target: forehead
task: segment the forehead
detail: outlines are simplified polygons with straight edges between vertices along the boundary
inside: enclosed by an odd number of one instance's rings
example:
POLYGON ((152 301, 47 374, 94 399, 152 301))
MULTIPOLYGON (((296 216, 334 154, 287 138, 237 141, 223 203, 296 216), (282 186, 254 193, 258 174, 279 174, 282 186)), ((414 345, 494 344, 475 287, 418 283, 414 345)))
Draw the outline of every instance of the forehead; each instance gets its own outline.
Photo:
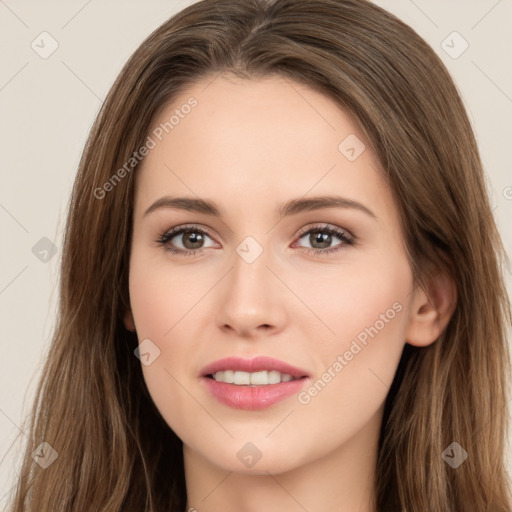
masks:
MULTIPOLYGON (((280 145, 287 147, 302 140, 308 140, 306 147, 296 146, 295 153, 309 149, 318 149, 319 143, 324 142, 324 147, 331 142, 336 151, 338 138, 346 132, 357 134, 362 140, 363 136, 356 118, 343 109, 329 97, 305 85, 277 75, 253 79, 243 79, 226 75, 215 75, 204 78, 200 81, 189 86, 164 107, 155 121, 156 126, 167 121, 172 113, 187 110, 186 105, 193 99, 197 104, 172 130, 173 136, 183 132, 183 126, 192 125, 198 136, 208 131, 208 139, 213 146, 220 141, 235 141, 240 150, 250 147, 257 153, 275 149, 280 145), (259 147, 243 136, 255 137, 255 142, 270 141, 272 145, 265 147, 259 147), (244 147, 239 146, 245 139, 247 143, 244 147), (188 118, 192 119, 185 123, 188 118)), ((234 153, 238 147, 232 147, 234 153)))
POLYGON ((274 76, 248 80, 216 74, 189 86, 162 108, 153 121, 149 135, 155 140, 155 146, 145 158, 137 172, 139 194, 145 197, 144 204, 164 193, 214 198, 223 206, 226 200, 235 206, 238 201, 246 207, 259 206, 266 199, 275 203, 283 203, 293 197, 337 193, 385 209, 393 206, 388 186, 380 176, 378 160, 370 149, 368 141, 354 116, 324 94, 284 77, 274 76))

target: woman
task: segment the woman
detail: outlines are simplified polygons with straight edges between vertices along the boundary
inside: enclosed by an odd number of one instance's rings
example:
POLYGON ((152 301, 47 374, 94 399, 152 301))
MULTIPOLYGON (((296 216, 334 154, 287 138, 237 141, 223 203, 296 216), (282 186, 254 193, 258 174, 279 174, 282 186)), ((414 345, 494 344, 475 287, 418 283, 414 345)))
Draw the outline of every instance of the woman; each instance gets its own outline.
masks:
POLYGON ((87 142, 71 198, 63 254, 59 321, 34 407, 30 439, 11 510, 180 511, 184 510, 507 511, 512 507, 508 477, 504 467, 507 390, 510 361, 505 334, 511 315, 500 267, 503 250, 491 213, 476 142, 456 87, 438 57, 415 32, 383 9, 363 0, 249 1, 207 0, 187 7, 151 34, 126 64, 108 95, 87 142))

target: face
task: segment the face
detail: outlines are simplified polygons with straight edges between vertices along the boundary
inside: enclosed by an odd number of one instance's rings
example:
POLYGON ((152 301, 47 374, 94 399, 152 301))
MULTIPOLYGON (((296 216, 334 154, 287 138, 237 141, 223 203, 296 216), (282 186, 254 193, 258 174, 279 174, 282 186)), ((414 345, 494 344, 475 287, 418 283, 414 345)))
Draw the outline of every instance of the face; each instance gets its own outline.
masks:
POLYGON ((152 125, 150 149, 137 171, 129 281, 131 310, 125 324, 136 330, 143 355, 142 371, 153 401, 172 430, 182 439, 187 454, 224 470, 256 474, 284 472, 348 449, 356 440, 380 427, 383 405, 397 367, 411 321, 413 281, 390 188, 379 174, 379 164, 356 120, 324 95, 280 76, 248 81, 220 75, 194 84, 161 111, 152 125), (225 358, 235 358, 223 364, 211 365, 225 358), (206 207, 200 200, 215 204, 206 207))

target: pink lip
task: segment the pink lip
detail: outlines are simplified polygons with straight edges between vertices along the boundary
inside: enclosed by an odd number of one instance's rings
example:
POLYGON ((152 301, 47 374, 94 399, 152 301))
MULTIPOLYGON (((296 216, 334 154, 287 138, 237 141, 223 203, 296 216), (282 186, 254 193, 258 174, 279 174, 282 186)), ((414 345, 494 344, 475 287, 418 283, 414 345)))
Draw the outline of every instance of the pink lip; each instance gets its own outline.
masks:
POLYGON ((222 403, 228 406, 239 409, 254 410, 266 408, 299 392, 309 378, 306 372, 281 361, 264 356, 259 356, 249 360, 236 357, 231 357, 219 360, 205 367, 201 373, 201 380, 211 394, 222 403), (208 376, 216 372, 225 370, 234 370, 250 372, 265 371, 275 370, 290 375, 298 380, 260 386, 235 385, 216 381, 208 376))

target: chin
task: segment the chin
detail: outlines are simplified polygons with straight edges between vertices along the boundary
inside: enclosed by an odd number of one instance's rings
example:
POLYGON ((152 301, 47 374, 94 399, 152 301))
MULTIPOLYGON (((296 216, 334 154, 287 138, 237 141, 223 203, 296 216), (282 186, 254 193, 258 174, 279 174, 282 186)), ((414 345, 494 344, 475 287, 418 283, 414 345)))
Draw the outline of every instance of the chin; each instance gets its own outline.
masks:
POLYGON ((275 445, 268 439, 265 442, 256 440, 253 443, 249 441, 242 441, 238 438, 224 443, 219 443, 220 448, 220 452, 214 453, 203 454, 211 463, 225 471, 249 475, 257 475, 278 474, 287 472, 294 469, 300 465, 301 461, 296 449, 291 446, 275 445))

